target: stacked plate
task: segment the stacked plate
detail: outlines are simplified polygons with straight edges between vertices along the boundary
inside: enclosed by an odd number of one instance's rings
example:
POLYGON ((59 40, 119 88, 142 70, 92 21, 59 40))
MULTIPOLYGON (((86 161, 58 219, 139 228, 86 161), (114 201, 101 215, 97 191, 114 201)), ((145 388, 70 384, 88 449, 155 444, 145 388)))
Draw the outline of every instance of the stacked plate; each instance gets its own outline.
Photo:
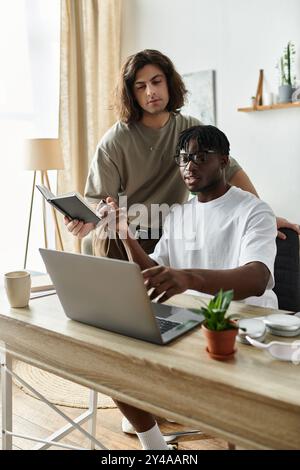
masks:
POLYGON ((264 341, 266 334, 267 330, 265 325, 263 321, 259 319, 241 319, 239 322, 239 330, 237 338, 237 342, 238 341, 245 344, 250 344, 246 338, 246 336, 261 342, 264 341))
POLYGON ((272 314, 264 317, 264 322, 267 327, 268 331, 272 334, 278 336, 292 337, 300 335, 300 319, 298 316, 285 314, 272 314))

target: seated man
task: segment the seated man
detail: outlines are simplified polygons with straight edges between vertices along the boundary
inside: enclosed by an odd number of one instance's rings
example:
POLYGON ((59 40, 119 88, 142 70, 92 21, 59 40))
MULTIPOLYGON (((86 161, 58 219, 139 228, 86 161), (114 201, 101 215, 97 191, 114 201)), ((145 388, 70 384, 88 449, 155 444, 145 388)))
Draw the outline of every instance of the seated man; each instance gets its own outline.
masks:
MULTIPOLYGON (((182 177, 189 190, 197 195, 187 203, 173 207, 165 221, 163 234, 153 253, 148 257, 130 231, 127 221, 127 215, 123 209, 119 209, 112 197, 105 200, 110 208, 110 214, 115 216, 117 230, 127 252, 131 252, 131 257, 142 268, 147 290, 153 289, 150 298, 163 302, 172 296, 190 289, 201 293, 214 295, 221 289, 234 289, 234 299, 261 306, 277 308, 276 294, 271 290, 274 284, 273 270, 276 251, 276 222, 275 217, 268 205, 253 195, 227 183, 225 177, 225 169, 228 164, 229 152, 229 141, 222 131, 213 126, 199 125, 181 132, 174 161, 180 166, 182 177)), ((120 409, 135 429, 144 449, 167 449, 166 445, 154 418, 148 413, 117 401, 120 409)))

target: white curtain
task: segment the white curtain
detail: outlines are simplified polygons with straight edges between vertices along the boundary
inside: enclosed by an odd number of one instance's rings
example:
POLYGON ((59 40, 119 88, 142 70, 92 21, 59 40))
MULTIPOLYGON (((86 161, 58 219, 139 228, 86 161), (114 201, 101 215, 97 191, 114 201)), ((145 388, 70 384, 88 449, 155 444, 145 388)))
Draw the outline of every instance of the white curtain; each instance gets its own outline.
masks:
MULTIPOLYGON (((97 144, 103 134, 115 121, 115 116, 112 109, 112 95, 120 64, 121 0, 61 0, 61 66, 60 89, 60 138, 62 143, 65 166, 65 171, 60 172, 58 180, 58 193, 76 191, 83 193, 89 165, 97 144)), ((72 251, 80 251, 80 245, 79 241, 62 228, 65 250, 72 251)))
MULTIPOLYGON (((0 196, 1 216, 0 247, 0 272, 22 268, 24 257, 32 181, 32 173, 23 170, 23 139, 27 137, 58 137, 59 84, 60 0, 0 0, 0 140, 1 144, 0 165, 0 196)), ((40 203, 40 198, 36 196, 34 206, 28 258, 28 268, 41 271, 45 269, 37 248, 43 245, 43 227, 40 203)))

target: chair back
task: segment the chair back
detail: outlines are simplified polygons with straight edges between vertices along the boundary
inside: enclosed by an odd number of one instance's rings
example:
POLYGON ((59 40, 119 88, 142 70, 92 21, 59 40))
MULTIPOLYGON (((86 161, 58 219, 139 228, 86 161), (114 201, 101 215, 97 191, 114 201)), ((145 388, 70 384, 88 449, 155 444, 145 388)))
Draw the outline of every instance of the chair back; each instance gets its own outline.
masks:
POLYGON ((300 310, 300 282, 299 259, 299 236, 294 230, 286 228, 284 229, 279 229, 287 236, 286 240, 276 239, 277 248, 277 252, 274 269, 275 285, 274 289, 273 289, 277 296, 280 310, 281 309, 295 312, 300 310))

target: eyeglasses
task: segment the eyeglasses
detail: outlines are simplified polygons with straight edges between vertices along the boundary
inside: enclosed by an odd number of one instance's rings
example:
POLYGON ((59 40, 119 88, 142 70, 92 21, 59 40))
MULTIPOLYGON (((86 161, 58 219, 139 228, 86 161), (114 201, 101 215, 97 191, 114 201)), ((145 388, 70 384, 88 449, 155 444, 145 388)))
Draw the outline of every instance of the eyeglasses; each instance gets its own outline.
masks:
POLYGON ((214 150, 207 150, 205 151, 193 153, 190 154, 185 152, 181 152, 174 157, 175 163, 179 166, 185 166, 191 161, 195 164, 197 165, 202 164, 207 162, 209 154, 210 155, 216 154, 219 153, 214 150))

